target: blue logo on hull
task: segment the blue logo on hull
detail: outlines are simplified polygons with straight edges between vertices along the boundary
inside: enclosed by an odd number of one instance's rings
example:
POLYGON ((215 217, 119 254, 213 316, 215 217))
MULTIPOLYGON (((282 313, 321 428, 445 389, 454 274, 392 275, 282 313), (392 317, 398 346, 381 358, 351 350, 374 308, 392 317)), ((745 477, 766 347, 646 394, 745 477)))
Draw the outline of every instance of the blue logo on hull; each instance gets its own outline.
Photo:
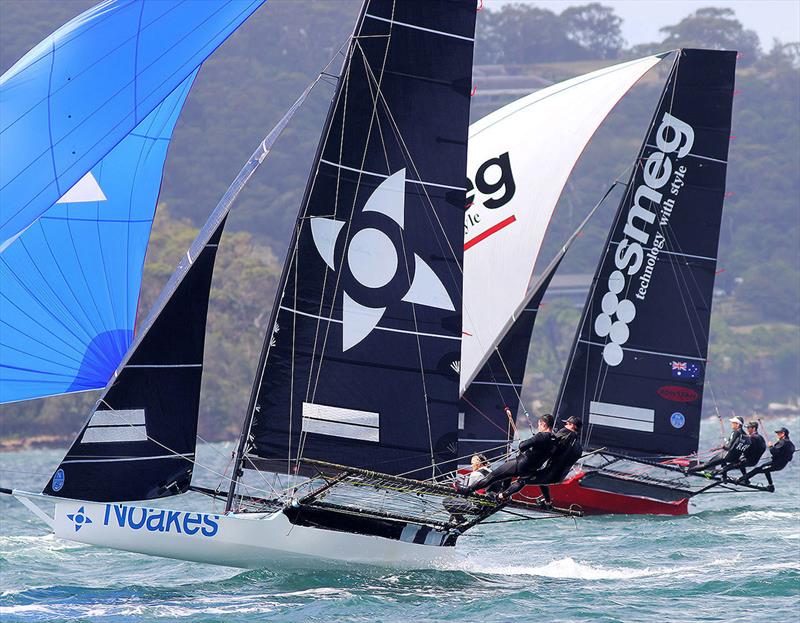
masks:
POLYGON ((134 530, 145 530, 149 532, 156 532, 186 534, 191 536, 198 534, 203 537, 210 538, 214 537, 219 529, 219 515, 168 510, 151 508, 133 507, 122 504, 106 504, 103 524, 106 526, 113 525, 134 530))
POLYGON ((84 510, 84 506, 81 506, 78 511, 72 514, 68 514, 67 518, 73 522, 74 531, 77 532, 85 525, 93 523, 91 519, 86 515, 84 510))

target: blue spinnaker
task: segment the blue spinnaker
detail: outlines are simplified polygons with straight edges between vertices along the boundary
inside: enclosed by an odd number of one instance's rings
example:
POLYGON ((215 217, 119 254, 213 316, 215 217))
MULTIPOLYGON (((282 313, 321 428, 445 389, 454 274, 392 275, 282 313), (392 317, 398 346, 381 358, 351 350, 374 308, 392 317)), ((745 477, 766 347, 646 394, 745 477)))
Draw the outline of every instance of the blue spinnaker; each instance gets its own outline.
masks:
POLYGON ((0 403, 104 387, 132 342, 144 260, 162 177, 162 170, 172 132, 196 73, 191 74, 71 190, 11 243, 0 256, 0 403))
POLYGON ((183 1, 179 0, 108 0, 81 14, 39 44, 0 78, 0 251, 62 197, 189 76, 222 42, 266 0, 183 1))

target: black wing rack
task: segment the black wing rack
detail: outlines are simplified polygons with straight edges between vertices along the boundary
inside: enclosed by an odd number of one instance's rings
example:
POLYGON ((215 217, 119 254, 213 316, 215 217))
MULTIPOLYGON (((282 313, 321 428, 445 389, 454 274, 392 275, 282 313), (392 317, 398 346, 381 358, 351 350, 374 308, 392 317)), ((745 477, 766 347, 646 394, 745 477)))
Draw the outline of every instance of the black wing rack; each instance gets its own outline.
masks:
MULTIPOLYGON (((362 534, 427 545, 454 546, 459 535, 498 514, 503 518, 493 522, 530 520, 583 515, 579 509, 548 509, 522 502, 505 503, 483 495, 460 495, 449 486, 433 482, 416 480, 369 470, 320 461, 304 459, 305 472, 316 472, 313 476, 299 484, 288 498, 269 500, 257 498, 242 499, 243 508, 253 512, 275 511, 282 503, 284 513, 292 524, 341 532, 362 534)), ((214 496, 221 492, 199 491, 214 496)))

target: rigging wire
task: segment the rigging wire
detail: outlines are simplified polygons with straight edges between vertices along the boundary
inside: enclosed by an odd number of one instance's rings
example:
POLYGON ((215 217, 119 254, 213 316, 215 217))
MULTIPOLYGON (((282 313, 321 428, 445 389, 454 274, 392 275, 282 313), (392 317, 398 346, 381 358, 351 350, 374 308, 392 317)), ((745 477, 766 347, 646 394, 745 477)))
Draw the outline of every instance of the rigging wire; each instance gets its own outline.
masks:
MULTIPOLYGON (((190 463, 195 467, 198 467, 224 479, 229 479, 226 475, 209 466, 200 463, 194 458, 189 458, 197 455, 195 453, 189 454, 180 453, 161 442, 145 432, 146 439, 157 445, 172 454, 183 459, 190 463)), ((97 405, 103 404, 126 424, 131 427, 137 426, 121 414, 125 411, 119 410, 113 408, 104 398, 99 398, 97 405)), ((270 493, 267 491, 261 491, 264 493, 270 493)))

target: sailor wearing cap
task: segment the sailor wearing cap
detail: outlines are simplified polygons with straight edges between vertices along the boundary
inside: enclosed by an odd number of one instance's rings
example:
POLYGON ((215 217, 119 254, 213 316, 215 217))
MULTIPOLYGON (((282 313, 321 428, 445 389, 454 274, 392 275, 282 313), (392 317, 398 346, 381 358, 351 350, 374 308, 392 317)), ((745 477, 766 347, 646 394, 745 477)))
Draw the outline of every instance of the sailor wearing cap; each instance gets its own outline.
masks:
MULTIPOLYGON (((689 474, 707 471, 722 465, 729 466, 737 466, 744 452, 750 444, 750 440, 744 432, 744 419, 738 416, 734 416, 729 419, 731 426, 731 432, 721 448, 717 448, 718 452, 705 463, 701 463, 687 471, 689 474)), ((722 472, 723 479, 726 479, 727 469, 723 469, 722 472)))
POLYGON ((750 443, 743 455, 741 468, 743 475, 746 473, 745 467, 755 467, 767 449, 767 444, 764 438, 758 431, 759 425, 757 421, 749 421, 746 426, 746 432, 750 439, 750 443))
POLYGON ((748 483, 750 478, 757 474, 762 473, 764 474, 769 484, 768 490, 774 491, 774 487, 771 475, 771 473, 784 469, 792 459, 795 450, 795 446, 789 438, 789 432, 787 428, 781 427, 775 431, 778 437, 778 441, 769 443, 771 459, 765 463, 752 470, 743 477, 739 482, 748 483))

